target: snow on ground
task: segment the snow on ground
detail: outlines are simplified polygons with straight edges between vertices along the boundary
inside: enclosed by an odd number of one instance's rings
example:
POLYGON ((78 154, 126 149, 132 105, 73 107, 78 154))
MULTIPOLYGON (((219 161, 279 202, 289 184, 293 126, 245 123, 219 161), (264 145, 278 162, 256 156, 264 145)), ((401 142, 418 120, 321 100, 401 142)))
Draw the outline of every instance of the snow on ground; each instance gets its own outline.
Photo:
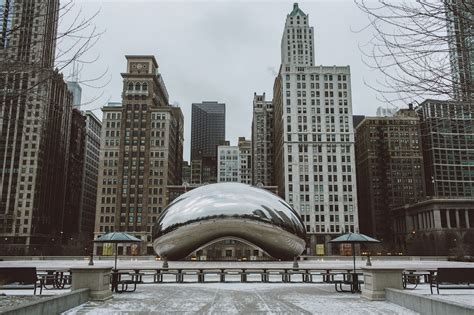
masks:
POLYGON ((382 301, 368 301, 357 294, 345 293, 336 293, 333 285, 319 284, 301 284, 263 283, 210 283, 202 284, 194 283, 192 284, 165 284, 139 285, 136 292, 130 293, 114 294, 114 299, 103 302, 88 302, 63 314, 69 315, 92 314, 136 314, 179 313, 189 314, 193 313, 206 314, 252 314, 262 312, 269 314, 341 314, 350 312, 352 314, 417 314, 409 310, 394 304, 382 301))
POLYGON ((42 295, 39 295, 39 290, 38 288, 36 296, 33 289, 14 289, 6 290, 0 289, 0 314, 4 310, 9 308, 36 301, 40 299, 49 297, 55 295, 70 292, 70 290, 47 290, 43 289, 42 295))
POLYGON ((421 295, 439 300, 467 305, 474 307, 474 285, 471 284, 471 289, 452 289, 460 287, 458 288, 466 287, 466 285, 450 285, 451 289, 445 289, 441 288, 438 295, 435 288, 433 288, 433 294, 431 294, 430 288, 429 284, 421 284, 416 288, 412 290, 406 291, 414 294, 421 295))

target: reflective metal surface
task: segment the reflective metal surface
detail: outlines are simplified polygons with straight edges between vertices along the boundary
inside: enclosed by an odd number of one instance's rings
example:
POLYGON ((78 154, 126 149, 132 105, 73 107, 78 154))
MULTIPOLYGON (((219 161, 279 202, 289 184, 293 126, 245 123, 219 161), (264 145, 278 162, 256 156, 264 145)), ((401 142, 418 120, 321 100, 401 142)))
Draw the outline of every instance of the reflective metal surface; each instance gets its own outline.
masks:
POLYGON ((263 189, 242 184, 234 183, 218 183, 197 188, 178 197, 167 207, 159 218, 153 230, 154 249, 158 255, 172 260, 185 258, 194 251, 216 240, 224 238, 234 238, 244 240, 257 246, 268 253, 272 257, 280 259, 288 259, 301 254, 305 247, 305 229, 297 213, 281 198, 263 189))

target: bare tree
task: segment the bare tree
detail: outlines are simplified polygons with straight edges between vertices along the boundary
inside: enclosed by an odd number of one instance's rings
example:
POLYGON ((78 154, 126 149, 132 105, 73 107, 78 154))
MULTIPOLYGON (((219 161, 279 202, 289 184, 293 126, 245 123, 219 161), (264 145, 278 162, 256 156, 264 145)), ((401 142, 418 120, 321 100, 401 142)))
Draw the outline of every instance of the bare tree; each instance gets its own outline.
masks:
MULTIPOLYGON (((15 1, 11 0, 4 3, 4 15, 8 20, 3 21, 0 37, 0 97, 6 105, 10 100, 26 94, 37 99, 45 97, 41 92, 41 85, 50 80, 54 73, 61 73, 74 66, 80 72, 84 66, 90 66, 99 59, 99 54, 91 54, 91 50, 99 40, 104 31, 97 28, 95 21, 100 12, 98 11, 86 16, 73 0, 61 1, 61 3, 49 0, 31 4, 26 1, 15 1), (26 71, 33 73, 37 78, 33 84, 15 85, 16 80, 10 79, 26 71), (48 54, 48 45, 52 46, 48 54)), ((108 68, 94 78, 83 78, 77 83, 90 87, 100 89, 109 83, 107 76, 108 68)), ((84 104, 84 106, 101 98, 104 94, 100 93, 84 104)), ((79 77, 77 72, 74 76, 79 77)))
POLYGON ((474 29, 473 23, 474 7, 472 0, 380 0, 376 2, 364 0, 354 0, 356 4, 368 17, 369 23, 362 31, 371 31, 372 35, 369 41, 360 46, 364 62, 370 67, 379 71, 383 74, 384 79, 366 83, 372 88, 380 93, 383 100, 392 104, 415 102, 419 102, 427 98, 446 99, 456 99, 466 101, 471 101, 474 94, 472 63, 474 59, 473 45, 474 29))

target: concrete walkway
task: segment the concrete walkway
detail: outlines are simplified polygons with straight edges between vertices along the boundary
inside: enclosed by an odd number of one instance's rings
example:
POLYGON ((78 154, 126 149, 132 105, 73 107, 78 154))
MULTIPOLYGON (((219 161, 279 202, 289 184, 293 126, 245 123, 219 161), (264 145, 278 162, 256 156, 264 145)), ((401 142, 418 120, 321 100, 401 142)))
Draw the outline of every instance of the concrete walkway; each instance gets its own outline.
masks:
POLYGON ((105 302, 89 302, 67 312, 64 314, 167 314, 171 313, 188 314, 248 314, 263 313, 296 314, 417 314, 409 310, 394 304, 386 302, 375 302, 366 300, 359 295, 350 293, 344 294, 335 292, 334 286, 322 284, 282 284, 272 283, 268 284, 252 283, 243 284, 237 283, 208 283, 204 284, 162 284, 142 285, 138 287, 136 292, 132 293, 115 294, 113 299, 105 302))

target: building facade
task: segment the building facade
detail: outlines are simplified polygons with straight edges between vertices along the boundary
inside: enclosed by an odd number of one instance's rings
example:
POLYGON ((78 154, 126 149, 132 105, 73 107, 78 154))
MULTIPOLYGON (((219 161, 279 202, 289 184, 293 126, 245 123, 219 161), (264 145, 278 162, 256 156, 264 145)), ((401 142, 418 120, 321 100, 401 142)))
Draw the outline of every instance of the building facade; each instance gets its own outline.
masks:
POLYGON ((272 102, 265 99, 265 93, 258 95, 254 92, 253 107, 252 132, 252 183, 255 185, 260 184, 268 186, 274 185, 274 146, 273 148, 274 134, 273 105, 272 102))
POLYGON ((223 144, 225 140, 225 104, 216 102, 203 102, 201 103, 192 103, 192 110, 191 135, 191 160, 196 160, 205 157, 217 157, 217 146, 223 144))
POLYGON ((182 172, 182 184, 186 184, 184 183, 190 184, 191 182, 191 166, 188 161, 183 161, 182 172))
MULTIPOLYGON (((98 186, 95 232, 96 237, 104 233, 114 231, 126 231, 144 240, 140 246, 125 244, 118 247, 118 254, 153 254, 151 234, 152 228, 158 217, 167 204, 167 186, 181 184, 183 132, 183 116, 180 108, 169 105, 169 97, 162 77, 158 70, 158 64, 153 56, 127 56, 127 71, 122 73, 123 81, 122 103, 109 105, 103 108, 103 117, 98 186)), ((111 249, 107 246, 96 246, 95 250, 96 254, 109 254, 111 249)))
POLYGON ((93 235, 95 224, 97 197, 99 166, 100 142, 102 123, 92 111, 86 111, 81 113, 85 119, 85 136, 84 165, 82 172, 82 184, 80 206, 79 229, 81 237, 82 247, 86 251, 90 249, 90 240, 93 239, 93 235))
MULTIPOLYGON (((333 67, 314 66, 313 39, 313 28, 309 26, 309 17, 295 5, 293 10, 287 17, 282 42, 282 63, 274 85, 274 95, 273 99, 275 123, 275 179, 279 192, 300 214, 309 236, 307 254, 332 254, 332 249, 327 242, 332 238, 344 232, 358 231, 357 198, 356 191, 354 136, 352 121, 352 113, 350 75, 350 67, 333 67)), ((335 247, 334 252, 340 252, 335 247)))
POLYGON ((449 46, 451 67, 452 71, 454 92, 456 99, 463 101, 472 101, 474 96, 474 28, 473 24, 474 14, 474 5, 471 1, 459 0, 449 0, 445 2, 447 20, 448 42, 449 46))
POLYGON ((410 254, 465 256, 474 254, 472 246, 474 242, 474 108, 473 102, 426 100, 415 109, 420 119, 421 138, 424 163, 425 183, 427 194, 427 198, 418 202, 392 209, 393 227, 396 247, 399 252, 410 254))
POLYGON ((218 175, 217 182, 236 182, 251 185, 252 183, 252 145, 250 140, 246 140, 245 137, 238 137, 238 146, 222 145, 218 146, 217 150, 218 154, 218 175))
POLYGON ((415 109, 420 118, 424 162, 425 182, 428 196, 448 198, 474 198, 474 103, 468 102, 426 100, 415 109))
POLYGON ((217 150, 218 152, 218 175, 217 182, 241 182, 241 167, 239 147, 237 146, 218 146, 217 150))
POLYGON ((86 235, 81 234, 81 220, 82 216, 81 201, 83 193, 83 173, 85 160, 86 120, 79 110, 75 108, 72 112, 68 157, 68 170, 67 175, 66 198, 63 217, 63 232, 61 236, 64 246, 64 254, 69 255, 80 255, 87 254, 84 249, 90 242, 92 236, 90 233, 88 239, 84 239, 86 235))
POLYGON ((239 155, 240 163, 240 183, 251 185, 252 183, 252 157, 253 153, 252 148, 252 142, 244 137, 239 137, 238 140, 239 155))
POLYGON ((419 255, 452 256, 461 257, 474 255, 474 249, 471 244, 474 244, 474 198, 431 198, 420 202, 392 209, 393 226, 395 246, 395 251, 407 255, 419 255))
POLYGON ((416 202, 425 198, 425 187, 423 169, 423 157, 421 145, 421 136, 419 119, 415 111, 411 108, 401 110, 392 117, 367 117, 356 127, 356 152, 358 200, 360 231, 365 234, 373 236, 384 243, 384 248, 391 250, 393 232, 392 228, 393 224, 390 210, 397 207, 416 202))
POLYGON ((192 103, 192 110, 191 135, 191 184, 197 184, 216 183, 218 179, 217 168, 217 146, 225 144, 225 104, 216 102, 203 102, 201 103, 192 103))
POLYGON ((59 0, 42 1, 34 5, 25 1, 2 0, 0 10, 1 19, 0 58, 0 135, 0 235, 3 252, 7 254, 24 254, 35 255, 60 254, 64 235, 64 211, 66 200, 66 180, 67 176, 72 108, 72 96, 69 92, 61 74, 54 70, 54 61, 59 11, 59 0), (27 22, 35 20, 35 24, 27 22))

